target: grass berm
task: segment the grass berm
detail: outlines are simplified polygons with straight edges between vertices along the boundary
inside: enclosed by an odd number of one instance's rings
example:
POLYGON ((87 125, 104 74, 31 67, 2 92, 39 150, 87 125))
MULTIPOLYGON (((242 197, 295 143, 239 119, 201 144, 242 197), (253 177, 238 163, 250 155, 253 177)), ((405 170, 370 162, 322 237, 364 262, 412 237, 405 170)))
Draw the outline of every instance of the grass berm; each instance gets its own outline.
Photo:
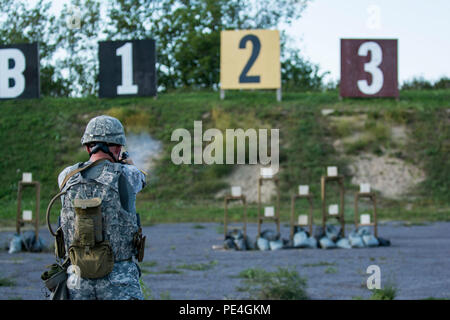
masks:
MULTIPOLYGON (((276 102, 274 91, 229 91, 223 101, 219 99, 219 93, 210 91, 174 92, 159 95, 157 99, 138 97, 134 98, 100 99, 96 97, 78 98, 49 98, 0 101, 0 140, 4 145, 2 161, 0 161, 0 225, 14 226, 17 207, 17 188, 23 172, 33 172, 33 179, 41 183, 40 222, 44 224, 45 209, 52 195, 57 193, 57 175, 64 167, 89 158, 79 142, 89 118, 106 113, 120 119, 128 132, 146 131, 163 143, 163 152, 150 175, 150 184, 137 198, 137 208, 144 224, 167 222, 202 222, 223 220, 223 201, 213 197, 220 190, 229 186, 223 180, 233 169, 234 165, 174 165, 170 159, 171 149, 177 143, 169 141, 175 128, 185 128, 192 132, 194 120, 203 120, 203 132, 208 128, 217 128, 223 131, 227 128, 280 128, 280 141, 281 219, 289 221, 290 196, 301 182, 306 182, 314 196, 314 214, 317 220, 320 216, 320 176, 325 173, 326 166, 336 165, 345 177, 345 187, 350 196, 358 187, 350 183, 351 177, 346 167, 348 163, 347 154, 357 155, 361 152, 386 153, 395 146, 386 135, 386 127, 397 124, 405 126, 411 134, 407 142, 395 156, 424 170, 427 178, 409 194, 401 199, 379 198, 379 220, 402 220, 414 222, 450 220, 450 199, 448 195, 450 184, 450 110, 450 90, 441 90, 418 90, 400 91, 400 99, 339 99, 337 91, 292 93, 283 93, 283 102, 276 102), (343 155, 334 148, 332 142, 339 137, 353 134, 346 125, 331 127, 329 118, 321 113, 321 109, 334 109, 332 116, 346 116, 365 115, 366 123, 361 141, 347 144, 343 155)), ((24 193, 24 207, 33 208, 33 189, 24 193)), ((353 221, 353 205, 347 202, 345 215, 349 222, 353 221)), ((257 205, 249 205, 249 221, 255 220, 257 205)), ((230 208, 231 219, 239 219, 239 208, 230 208)), ((53 222, 57 217, 55 205, 53 222)))

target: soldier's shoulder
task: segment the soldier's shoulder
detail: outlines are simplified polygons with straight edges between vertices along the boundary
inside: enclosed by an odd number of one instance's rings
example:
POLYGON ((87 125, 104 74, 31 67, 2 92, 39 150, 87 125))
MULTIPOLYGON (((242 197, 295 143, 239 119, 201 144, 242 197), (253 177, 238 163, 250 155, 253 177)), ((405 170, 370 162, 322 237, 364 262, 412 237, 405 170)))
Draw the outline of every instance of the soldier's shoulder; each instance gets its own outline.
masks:
POLYGON ((60 187, 66 176, 72 171, 78 168, 79 168, 82 163, 83 162, 80 162, 73 165, 67 167, 59 173, 58 178, 58 186, 60 187))
POLYGON ((130 183, 130 184, 138 186, 139 185, 143 185, 134 191, 139 192, 146 184, 146 173, 145 173, 139 169, 134 165, 122 165, 122 172, 127 178, 130 183))

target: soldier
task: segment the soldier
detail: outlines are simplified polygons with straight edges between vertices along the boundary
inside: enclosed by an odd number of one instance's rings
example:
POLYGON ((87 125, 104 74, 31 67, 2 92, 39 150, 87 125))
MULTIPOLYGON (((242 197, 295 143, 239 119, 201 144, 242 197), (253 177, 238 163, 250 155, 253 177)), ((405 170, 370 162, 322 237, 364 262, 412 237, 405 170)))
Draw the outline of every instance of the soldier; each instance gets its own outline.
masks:
POLYGON ((131 257, 139 255, 138 250, 143 250, 139 217, 135 208, 136 195, 145 185, 145 174, 135 167, 131 159, 124 159, 120 157, 122 147, 126 142, 123 126, 118 119, 103 115, 94 118, 89 121, 81 141, 90 157, 88 162, 76 164, 65 169, 59 174, 58 183, 62 191, 66 191, 61 198, 62 204, 59 229, 64 235, 63 245, 71 264, 81 269, 81 280, 78 288, 69 288, 69 299, 113 299, 117 300, 144 299, 139 281, 141 274, 138 266, 131 257), (98 219, 91 213, 98 212, 98 219), (76 169, 80 170, 73 174, 76 169))

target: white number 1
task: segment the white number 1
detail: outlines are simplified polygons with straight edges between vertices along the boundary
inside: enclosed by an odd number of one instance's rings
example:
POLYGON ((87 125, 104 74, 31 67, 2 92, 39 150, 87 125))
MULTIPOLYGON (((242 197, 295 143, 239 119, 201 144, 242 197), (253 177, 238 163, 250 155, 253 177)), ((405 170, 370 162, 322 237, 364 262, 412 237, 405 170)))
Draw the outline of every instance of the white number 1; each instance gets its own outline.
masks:
POLYGON ((364 43, 359 47, 358 54, 360 56, 367 56, 369 51, 371 52, 371 60, 364 64, 364 71, 370 73, 372 77, 372 81, 370 85, 368 84, 367 80, 358 80, 357 85, 360 91, 365 94, 370 95, 376 94, 380 91, 383 86, 384 79, 382 71, 378 68, 382 61, 382 50, 379 44, 373 41, 364 43))
POLYGON ((133 84, 133 62, 132 47, 132 43, 129 42, 116 49, 116 55, 121 56, 122 66, 122 71, 121 69, 122 77, 122 84, 117 86, 117 95, 132 94, 137 94, 138 90, 138 86, 133 84))

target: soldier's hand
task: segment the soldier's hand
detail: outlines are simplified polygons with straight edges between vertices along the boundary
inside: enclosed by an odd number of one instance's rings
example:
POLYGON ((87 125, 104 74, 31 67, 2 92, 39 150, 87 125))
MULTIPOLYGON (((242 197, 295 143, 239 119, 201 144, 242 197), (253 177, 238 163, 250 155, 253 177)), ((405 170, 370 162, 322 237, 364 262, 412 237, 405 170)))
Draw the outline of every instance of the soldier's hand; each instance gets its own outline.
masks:
POLYGON ((131 158, 127 158, 125 159, 120 159, 121 162, 125 164, 134 165, 134 163, 131 158))

